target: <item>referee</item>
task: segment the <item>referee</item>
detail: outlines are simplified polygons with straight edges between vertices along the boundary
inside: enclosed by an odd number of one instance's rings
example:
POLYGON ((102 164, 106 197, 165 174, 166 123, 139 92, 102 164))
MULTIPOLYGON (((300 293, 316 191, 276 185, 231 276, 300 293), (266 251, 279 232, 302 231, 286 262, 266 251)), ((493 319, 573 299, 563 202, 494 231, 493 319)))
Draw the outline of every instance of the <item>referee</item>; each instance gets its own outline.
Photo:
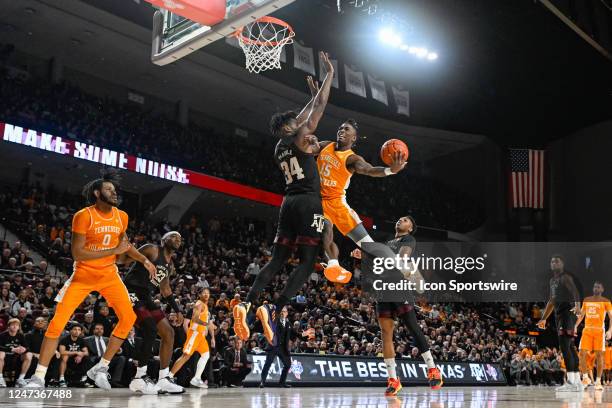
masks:
POLYGON ((291 360, 290 356, 289 345, 291 334, 291 326, 287 318, 288 314, 287 308, 283 307, 280 313, 280 317, 276 321, 275 335, 277 340, 275 346, 270 345, 266 348, 267 354, 265 363, 261 375, 261 382, 259 386, 261 388, 265 387, 268 373, 271 365, 277 356, 279 357, 283 365, 283 367, 279 382, 280 387, 288 388, 292 387, 286 383, 286 379, 291 366, 291 360))

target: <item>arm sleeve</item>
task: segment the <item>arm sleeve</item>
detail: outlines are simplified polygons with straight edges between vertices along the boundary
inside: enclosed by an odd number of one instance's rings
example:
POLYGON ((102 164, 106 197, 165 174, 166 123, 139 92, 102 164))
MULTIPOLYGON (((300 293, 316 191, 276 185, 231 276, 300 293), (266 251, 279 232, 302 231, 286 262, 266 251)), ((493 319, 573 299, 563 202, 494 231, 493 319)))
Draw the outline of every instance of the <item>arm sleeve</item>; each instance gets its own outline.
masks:
POLYGON ((91 217, 88 210, 81 210, 74 215, 72 223, 72 232, 85 235, 91 223, 91 217))

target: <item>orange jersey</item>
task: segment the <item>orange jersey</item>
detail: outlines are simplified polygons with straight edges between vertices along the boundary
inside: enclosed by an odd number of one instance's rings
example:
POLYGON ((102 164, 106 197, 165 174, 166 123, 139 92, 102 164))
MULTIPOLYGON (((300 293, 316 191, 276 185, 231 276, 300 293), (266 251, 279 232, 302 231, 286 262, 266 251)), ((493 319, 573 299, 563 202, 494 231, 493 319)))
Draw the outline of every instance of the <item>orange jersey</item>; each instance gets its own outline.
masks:
POLYGON ((320 151, 317 161, 321 185, 321 195, 322 199, 331 199, 344 197, 347 189, 349 185, 352 174, 347 168, 346 164, 347 158, 355 153, 351 150, 341 151, 336 151, 336 143, 331 143, 320 151))
MULTIPOLYGON (((208 309, 207 305, 202 302, 198 300, 196 304, 197 307, 198 303, 202 304, 203 306, 201 311, 199 315, 198 316, 199 319, 207 324, 209 323, 209 316, 208 309)), ((196 331, 205 335, 207 330, 207 326, 196 323, 192 320, 190 324, 190 330, 195 332, 196 331)))
MULTIPOLYGON (((128 226, 128 216, 125 212, 113 207, 111 213, 107 214, 100 213, 94 206, 89 206, 81 210, 74 215, 72 225, 72 232, 75 233, 85 235, 85 249, 91 251, 100 251, 115 248, 119 243, 128 226)), ((75 269, 90 269, 99 270, 114 266, 116 259, 116 255, 110 255, 105 257, 91 260, 75 262, 75 269)))
POLYGON ((612 310, 612 304, 607 298, 600 298, 588 297, 584 299, 581 312, 585 317, 585 330, 604 330, 605 326, 605 317, 606 313, 612 310))

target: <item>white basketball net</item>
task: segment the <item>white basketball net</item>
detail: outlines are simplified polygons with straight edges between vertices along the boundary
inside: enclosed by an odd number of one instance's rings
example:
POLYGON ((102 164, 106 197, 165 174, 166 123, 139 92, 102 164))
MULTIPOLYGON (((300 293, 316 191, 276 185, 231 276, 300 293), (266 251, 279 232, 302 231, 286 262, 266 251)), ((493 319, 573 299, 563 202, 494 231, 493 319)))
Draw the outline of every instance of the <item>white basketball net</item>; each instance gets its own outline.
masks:
POLYGON ((246 69, 252 73, 259 73, 266 70, 273 69, 281 69, 280 60, 283 47, 288 44, 292 44, 295 33, 289 27, 273 22, 258 20, 243 27, 242 31, 238 36, 238 41, 246 56, 246 69))

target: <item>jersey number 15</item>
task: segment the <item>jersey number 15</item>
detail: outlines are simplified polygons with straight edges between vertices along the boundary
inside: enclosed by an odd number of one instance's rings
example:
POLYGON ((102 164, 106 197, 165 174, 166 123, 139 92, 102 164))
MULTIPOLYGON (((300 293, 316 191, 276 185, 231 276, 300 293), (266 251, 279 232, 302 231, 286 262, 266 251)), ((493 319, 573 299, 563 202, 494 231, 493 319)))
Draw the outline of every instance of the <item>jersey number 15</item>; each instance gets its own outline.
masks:
POLYGON ((291 184, 295 179, 300 180, 304 178, 303 168, 301 168, 297 158, 292 156, 288 161, 284 161, 280 162, 280 166, 284 173, 286 181, 286 184, 291 184))

